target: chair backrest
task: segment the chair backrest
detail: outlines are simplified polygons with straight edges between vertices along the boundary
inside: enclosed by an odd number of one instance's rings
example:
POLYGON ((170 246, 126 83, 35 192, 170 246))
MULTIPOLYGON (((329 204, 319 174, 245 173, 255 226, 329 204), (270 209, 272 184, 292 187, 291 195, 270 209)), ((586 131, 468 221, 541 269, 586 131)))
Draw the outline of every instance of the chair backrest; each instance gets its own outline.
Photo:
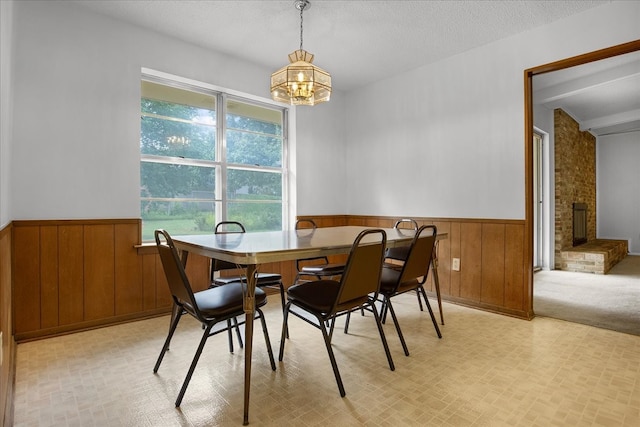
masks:
POLYGON ((316 229, 317 225, 313 219, 298 219, 296 222, 295 226, 295 230, 304 229, 316 229))
POLYGON ((386 243, 386 232, 381 229, 369 229, 363 231, 356 237, 349 254, 341 280, 340 290, 332 312, 341 311, 353 307, 357 307, 366 301, 370 294, 375 294, 379 293, 381 271, 386 243), (364 243, 362 240, 368 236, 373 236, 374 240, 367 238, 364 243), (374 239, 377 234, 378 239, 374 239))
MULTIPOLYGON (((296 268, 299 272, 303 266, 308 265, 329 264, 328 257, 324 256, 316 257, 301 259, 296 260, 296 268)), ((313 219, 298 219, 295 224, 295 230, 315 230, 317 227, 317 225, 313 219)))
MULTIPOLYGON (((244 227, 240 222, 236 221, 221 221, 216 225, 214 233, 217 234, 234 234, 245 233, 246 231, 244 227)), ((230 262, 212 258, 211 265, 211 280, 214 281, 214 274, 216 271, 227 270, 234 270, 239 267, 235 264, 230 262)))
POLYGON ((158 229, 154 233, 158 251, 171 294, 176 304, 181 305, 184 303, 193 308, 196 313, 199 313, 192 289, 173 241, 168 232, 162 229, 158 229))
MULTIPOLYGON (((406 260, 409 250, 409 246, 398 246, 400 247, 388 248, 385 254, 385 258, 390 259, 401 261, 406 260)), ((396 221, 393 228, 411 229, 417 231, 419 227, 417 221, 413 219, 404 218, 396 221)))
POLYGON ((413 229, 415 232, 419 227, 417 221, 413 219, 409 218, 404 218, 397 220, 394 225, 393 228, 404 228, 413 229))
POLYGON ((241 233, 245 233, 246 231, 244 226, 240 222, 236 221, 221 221, 216 225, 215 230, 215 234, 220 234, 241 233))
POLYGON ((413 280, 417 280, 421 279, 419 283, 424 283, 428 274, 432 259, 437 233, 437 229, 435 225, 423 225, 416 233, 409 248, 406 260, 405 260, 399 280, 399 284, 413 280))

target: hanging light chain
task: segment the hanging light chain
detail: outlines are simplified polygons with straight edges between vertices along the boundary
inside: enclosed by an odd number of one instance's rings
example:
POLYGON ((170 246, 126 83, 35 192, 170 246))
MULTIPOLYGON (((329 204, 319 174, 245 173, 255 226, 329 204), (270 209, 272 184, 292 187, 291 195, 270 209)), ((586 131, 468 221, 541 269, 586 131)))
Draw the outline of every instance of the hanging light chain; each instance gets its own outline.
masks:
POLYGON ((306 5, 303 1, 299 4, 300 14, 300 50, 303 50, 303 12, 306 5))

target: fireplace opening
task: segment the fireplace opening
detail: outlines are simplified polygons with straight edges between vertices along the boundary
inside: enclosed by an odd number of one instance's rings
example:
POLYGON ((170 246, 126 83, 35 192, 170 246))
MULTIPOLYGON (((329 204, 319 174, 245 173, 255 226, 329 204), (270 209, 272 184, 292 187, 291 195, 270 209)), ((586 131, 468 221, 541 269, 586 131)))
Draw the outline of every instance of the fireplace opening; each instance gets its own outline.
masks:
POLYGON ((583 203, 573 203, 573 247, 577 246, 587 242, 587 204, 583 203))

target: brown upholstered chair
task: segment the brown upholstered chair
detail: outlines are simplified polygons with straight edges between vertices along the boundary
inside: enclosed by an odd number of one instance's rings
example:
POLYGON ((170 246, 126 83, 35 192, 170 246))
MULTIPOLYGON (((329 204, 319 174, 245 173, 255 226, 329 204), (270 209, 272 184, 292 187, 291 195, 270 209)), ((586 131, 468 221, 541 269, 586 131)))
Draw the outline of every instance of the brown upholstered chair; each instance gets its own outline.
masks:
MULTIPOLYGON (((385 267, 392 268, 396 268, 400 269, 407 257, 409 249, 409 246, 397 246, 399 247, 387 248, 385 255, 385 267)), ((409 218, 403 218, 396 221, 394 225, 394 228, 406 229, 411 230, 415 233, 419 227, 416 220, 409 218)), ((419 305, 421 311, 423 311, 423 307, 419 290, 416 288, 416 293, 419 305)), ((387 311, 385 306, 383 305, 381 312, 382 322, 385 323, 387 311)))
MULTIPOLYGON (((302 278, 306 277, 316 279, 335 278, 341 275, 346 264, 340 263, 329 263, 328 257, 324 256, 316 257, 297 260, 296 263, 297 274, 293 284, 298 283, 302 278)), ((295 230, 301 230, 308 229, 315 230, 317 227, 316 223, 311 219, 300 219, 296 221, 295 230)))
MULTIPOLYGON (((162 264, 173 300, 174 310, 169 332, 153 370, 156 374, 168 349, 173 335, 182 315, 186 313, 198 320, 204 327, 204 332, 196 352, 175 403, 175 407, 179 407, 208 337, 226 331, 229 327, 212 330, 215 324, 240 316, 244 317, 243 302, 243 284, 239 282, 232 283, 226 286, 212 288, 194 293, 187 277, 175 246, 169 234, 163 230, 155 230, 155 239, 162 264)), ((260 308, 267 303, 266 293, 257 288, 255 293, 256 315, 261 322, 272 370, 276 368, 264 315, 260 308)))
MULTIPOLYGON (((392 261, 398 261, 397 265, 400 265, 406 260, 409 249, 409 246, 398 246, 400 247, 387 248, 385 252, 385 265, 394 263, 392 261)), ((406 229, 413 230, 414 234, 419 228, 417 221, 413 219, 404 218, 396 221, 393 227, 397 229, 406 229)))
POLYGON ((283 359, 289 315, 292 314, 321 330, 339 390, 341 396, 345 397, 345 391, 331 345, 331 341, 336 318, 364 306, 372 311, 391 371, 395 369, 375 303, 379 291, 381 270, 386 242, 386 233, 380 229, 368 229, 359 234, 353 244, 340 281, 330 280, 313 280, 290 286, 288 290, 288 301, 285 307, 279 357, 279 361, 283 359), (304 313, 314 315, 317 321, 310 320, 304 313), (328 333, 326 322, 332 323, 328 333))
POLYGON ((385 266, 382 270, 379 295, 382 299, 383 304, 390 312, 404 351, 405 355, 410 355, 392 304, 392 297, 408 292, 419 291, 423 297, 438 337, 442 337, 432 309, 423 286, 426 280, 431 264, 438 229, 433 225, 424 225, 418 229, 408 249, 406 258, 401 268, 385 266))

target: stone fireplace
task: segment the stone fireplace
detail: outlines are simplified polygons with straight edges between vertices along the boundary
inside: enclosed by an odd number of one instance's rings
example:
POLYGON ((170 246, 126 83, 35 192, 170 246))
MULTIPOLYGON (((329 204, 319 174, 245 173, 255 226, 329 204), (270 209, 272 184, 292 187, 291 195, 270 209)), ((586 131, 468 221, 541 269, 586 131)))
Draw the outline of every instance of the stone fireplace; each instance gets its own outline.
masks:
POLYGON ((565 270, 603 274, 625 257, 628 251, 628 240, 605 240, 596 238, 596 138, 588 132, 580 132, 579 125, 574 119, 561 109, 555 109, 554 114, 555 200, 555 268, 565 270))
MULTIPOLYGON (((580 240, 585 239, 583 243, 596 239, 596 138, 588 132, 581 132, 578 124, 569 114, 557 108, 554 112, 555 203, 555 262, 556 268, 562 268, 561 251, 574 247, 574 204, 579 206, 581 210, 576 221, 586 221, 586 236, 580 236, 580 240)), ((585 225, 580 223, 581 228, 585 225)))

